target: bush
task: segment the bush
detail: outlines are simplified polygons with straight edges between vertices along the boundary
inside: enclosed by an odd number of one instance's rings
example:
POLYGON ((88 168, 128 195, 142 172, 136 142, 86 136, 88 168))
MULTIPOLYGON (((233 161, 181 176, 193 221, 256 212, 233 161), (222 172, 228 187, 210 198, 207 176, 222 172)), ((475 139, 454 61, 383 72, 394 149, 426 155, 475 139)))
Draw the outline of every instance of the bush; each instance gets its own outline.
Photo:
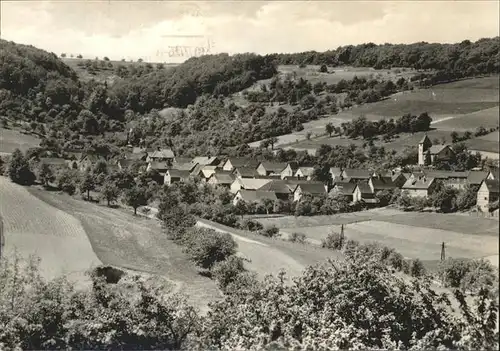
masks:
POLYGON ((235 281, 238 275, 245 271, 243 259, 232 254, 223 261, 217 262, 213 265, 212 272, 212 277, 216 279, 220 288, 224 291, 227 287, 227 286, 235 281))
POLYGON ((15 183, 22 185, 31 185, 35 183, 36 178, 35 174, 31 170, 28 161, 23 155, 19 149, 16 149, 12 154, 8 166, 7 173, 11 180, 15 183))
POLYGON ((306 239, 306 235, 304 233, 300 233, 294 232, 289 236, 289 241, 294 242, 301 243, 301 244, 305 243, 306 239))
POLYGON ((354 257, 358 248, 358 247, 360 244, 359 242, 355 240, 350 239, 346 241, 343 247, 343 251, 346 256, 350 257, 354 257))
POLYGON ((259 231, 259 234, 263 236, 272 238, 280 236, 279 230, 280 229, 275 226, 273 225, 274 226, 266 227, 266 228, 259 231))
POLYGON ((459 259, 449 258, 439 263, 438 270, 442 280, 445 287, 459 288, 462 281, 469 271, 470 269, 469 260, 465 259, 459 259))
MULTIPOLYGON (((491 263, 483 259, 475 260, 449 258, 439 264, 439 273, 443 283, 446 287, 457 288, 464 292, 468 291, 476 293, 482 288, 497 288, 498 286, 498 269, 490 264, 491 263)), ((495 294, 499 294, 497 289, 495 294)))
POLYGON ((415 259, 411 261, 409 272, 410 270, 410 275, 414 277, 420 277, 425 275, 426 273, 425 267, 424 266, 421 260, 417 259, 415 259))
POLYGON ((185 232, 182 242, 185 246, 185 252, 189 255, 190 259, 196 263, 200 267, 204 269, 211 269, 215 263, 223 261, 230 256, 235 254, 237 250, 237 244, 230 234, 217 232, 213 229, 197 228, 193 228, 185 232))
POLYGON ((240 221, 239 220, 238 226, 240 229, 252 231, 258 231, 263 229, 264 228, 262 224, 255 220, 248 219, 240 221))
POLYGON ((388 258, 388 262, 390 266, 399 271, 401 271, 403 268, 404 257, 399 253, 394 251, 392 251, 388 258))
POLYGON ((341 250, 344 244, 344 237, 343 239, 340 233, 338 233, 333 232, 328 234, 326 238, 322 240, 321 247, 326 248, 334 250, 341 250))

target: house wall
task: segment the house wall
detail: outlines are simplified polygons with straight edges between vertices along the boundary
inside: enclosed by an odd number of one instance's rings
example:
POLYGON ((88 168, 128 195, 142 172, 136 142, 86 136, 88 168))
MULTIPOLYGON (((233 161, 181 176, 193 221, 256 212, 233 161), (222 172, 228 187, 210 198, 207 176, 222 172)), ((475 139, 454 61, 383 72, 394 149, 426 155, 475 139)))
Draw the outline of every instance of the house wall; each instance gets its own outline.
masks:
POLYGON ((230 190, 231 192, 236 194, 241 188, 242 190, 242 187, 239 181, 237 180, 235 180, 231 185, 230 190))
POLYGON ((294 176, 293 171, 290 165, 286 165, 288 166, 281 172, 281 179, 285 179, 283 178, 288 177, 294 176))
POLYGON ((427 197, 429 193, 427 189, 404 189, 402 190, 407 191, 408 195, 412 197, 427 197))
POLYGON ((227 171, 231 171, 235 169, 234 168, 231 163, 230 160, 228 160, 224 163, 223 168, 223 170, 227 171))
POLYGON ((353 197, 352 201, 355 202, 361 201, 362 197, 361 191, 360 191, 359 187, 356 187, 354 193, 353 192, 353 197))
POLYGON ((297 188, 294 193, 293 195, 294 201, 300 201, 300 200, 302 196, 302 192, 300 187, 297 187, 297 188))
POLYGON ((418 146, 418 165, 425 165, 425 161, 424 144, 422 143, 421 142, 418 146))
POLYGON ((235 207, 238 202, 242 197, 240 193, 237 193, 234 198, 233 200, 233 204, 235 207))
POLYGON ((259 175, 265 176, 267 175, 267 171, 266 170, 262 164, 260 164, 257 168, 256 170, 259 175))
POLYGON ((477 204, 478 208, 482 210, 483 212, 487 212, 488 210, 488 204, 498 200, 498 194, 496 194, 490 193, 485 183, 483 182, 477 193, 477 204))
POLYGON ((171 182, 171 177, 169 173, 167 173, 169 172, 165 173, 164 178, 164 184, 169 185, 173 184, 171 182))

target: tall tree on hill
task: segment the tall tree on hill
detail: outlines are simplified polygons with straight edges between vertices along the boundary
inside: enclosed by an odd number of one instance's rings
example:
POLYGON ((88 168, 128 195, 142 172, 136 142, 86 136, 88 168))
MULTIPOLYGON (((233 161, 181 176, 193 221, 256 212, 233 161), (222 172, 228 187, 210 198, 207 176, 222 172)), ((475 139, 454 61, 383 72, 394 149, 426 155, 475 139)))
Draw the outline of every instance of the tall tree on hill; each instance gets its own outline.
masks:
POLYGON ((137 186, 135 186, 130 189, 128 189, 125 193, 125 202, 134 209, 134 215, 138 214, 137 213, 137 209, 139 206, 143 206, 147 205, 146 190, 137 186))
POLYGON ((90 191, 95 189, 95 184, 94 177, 90 172, 86 172, 83 176, 80 182, 79 188, 82 193, 87 192, 87 200, 90 200, 90 191))
POLYGON ((115 201, 117 200, 120 193, 120 189, 111 181, 106 181, 102 187, 101 189, 101 193, 103 197, 103 198, 107 200, 107 206, 109 207, 111 202, 115 201))
POLYGON ((22 185, 29 185, 33 184, 36 178, 34 174, 31 170, 28 162, 19 149, 17 149, 12 153, 7 171, 7 172, 11 180, 16 183, 22 185))
POLYGON ((327 132, 331 138, 332 134, 335 130, 335 128, 332 123, 328 123, 325 127, 326 134, 327 132))
POLYGON ((49 182, 53 182, 55 180, 55 176, 51 168, 48 164, 44 163, 41 163, 39 167, 39 179, 46 188, 49 184, 49 182))

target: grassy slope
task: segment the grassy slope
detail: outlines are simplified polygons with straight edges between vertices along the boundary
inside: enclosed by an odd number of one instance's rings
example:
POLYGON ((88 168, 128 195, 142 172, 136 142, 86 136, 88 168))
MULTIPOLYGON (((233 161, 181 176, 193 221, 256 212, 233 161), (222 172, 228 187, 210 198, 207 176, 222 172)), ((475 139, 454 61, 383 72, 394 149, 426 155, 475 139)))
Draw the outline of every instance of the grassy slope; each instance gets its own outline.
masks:
MULTIPOLYGON (((470 79, 436 86, 431 89, 425 89, 395 94, 389 99, 380 102, 359 106, 343 111, 336 115, 309 122, 304 124, 304 130, 279 137, 279 143, 277 144, 300 149, 314 149, 323 143, 332 145, 349 143, 338 138, 314 137, 325 135, 324 127, 328 122, 338 126, 343 122, 348 121, 361 115, 370 120, 377 120, 383 117, 390 118, 399 117, 403 114, 409 112, 417 114, 426 111, 430 113, 434 120, 433 127, 437 129, 431 132, 438 136, 447 135, 453 130, 461 131, 474 129, 481 124, 487 127, 495 127, 498 123, 499 87, 498 77, 489 77, 485 78, 470 79), (311 133, 314 138, 308 141, 305 137, 307 133, 311 133)), ((394 148, 401 147, 397 140, 394 148)), ((250 145, 258 146, 259 142, 255 142, 250 145)), ((384 144, 384 146, 391 148, 391 144, 384 144)))
POLYGON ((161 275, 169 279, 177 286, 176 291, 183 293, 188 297, 190 303, 202 309, 206 308, 207 303, 220 297, 220 293, 214 282, 210 279, 199 275, 196 269, 183 252, 181 247, 168 240, 162 232, 159 222, 142 217, 135 217, 128 211, 120 209, 113 209, 79 200, 67 196, 32 188, 30 192, 40 199, 77 217, 81 222, 97 255, 103 263, 133 270, 161 275))
POLYGON ((17 148, 24 152, 29 148, 39 146, 40 140, 34 136, 20 133, 20 132, 12 129, 8 129, 0 128, 0 154, 5 153, 11 153, 17 148))
POLYGON ((8 254, 16 250, 21 256, 26 257, 33 254, 41 258, 41 272, 47 278, 53 278, 66 273, 70 279, 83 283, 87 281, 85 271, 101 263, 92 249, 81 223, 74 217, 63 211, 44 202, 30 194, 27 189, 13 183, 5 177, 0 177, 0 213, 4 221, 4 225, 6 245, 5 249, 8 254))

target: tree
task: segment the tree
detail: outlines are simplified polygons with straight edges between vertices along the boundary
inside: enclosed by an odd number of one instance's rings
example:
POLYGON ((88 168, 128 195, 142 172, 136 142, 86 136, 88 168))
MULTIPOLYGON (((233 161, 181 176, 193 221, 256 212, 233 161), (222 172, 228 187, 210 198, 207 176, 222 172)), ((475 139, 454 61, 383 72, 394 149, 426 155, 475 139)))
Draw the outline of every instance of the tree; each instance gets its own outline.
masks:
POLYGON ((39 166, 39 170, 38 174, 40 182, 46 187, 49 185, 49 182, 53 182, 55 180, 55 176, 51 168, 48 164, 42 162, 39 166))
POLYGON ((60 57, 61 56, 63 58, 67 57, 66 56, 66 53, 61 53, 60 57))
POLYGON ((271 150, 274 150, 274 147, 277 142, 278 144, 279 139, 275 136, 273 137, 272 137, 268 139, 269 141, 269 145, 271 146, 271 150))
POLYGON ((242 220, 243 218, 243 216, 248 213, 249 209, 249 207, 247 203, 242 199, 240 199, 236 204, 234 208, 236 214, 241 216, 242 220))
POLYGON ((473 186, 467 185, 467 186, 459 191, 457 196, 456 199, 456 203, 457 209, 461 211, 469 209, 476 205, 477 197, 477 186, 473 186))
POLYGON ((93 175, 89 172, 86 172, 83 176, 80 181, 79 188, 81 193, 87 192, 87 200, 90 200, 90 191, 95 189, 95 183, 93 175))
POLYGON ((335 128, 332 123, 329 123, 325 126, 325 130, 327 134, 331 137, 333 132, 335 131, 335 128))
POLYGON ((457 132, 456 131, 452 131, 454 132, 451 132, 450 136, 453 144, 454 143, 455 143, 459 141, 459 136, 457 132))
POLYGON ((125 201, 127 205, 131 206, 134 210, 134 215, 138 214, 137 213, 137 207, 147 205, 146 190, 140 187, 136 186, 132 187, 132 188, 125 191, 125 201))
POLYGON ((319 72, 323 73, 327 73, 328 71, 328 69, 326 65, 324 64, 320 66, 319 72))
POLYGON ((34 174, 31 170, 28 162, 19 149, 15 149, 10 158, 7 173, 11 180, 16 183, 22 185, 32 185, 37 177, 34 174))
POLYGON ((107 200, 107 205, 110 206, 110 203, 117 200, 120 193, 120 189, 112 182, 106 181, 108 182, 105 182, 101 189, 101 193, 103 197, 103 198, 107 200))
POLYGON ((274 201, 272 199, 266 198, 264 199, 262 199, 261 202, 262 206, 265 208, 266 212, 266 214, 268 214, 273 210, 274 206, 274 201))

